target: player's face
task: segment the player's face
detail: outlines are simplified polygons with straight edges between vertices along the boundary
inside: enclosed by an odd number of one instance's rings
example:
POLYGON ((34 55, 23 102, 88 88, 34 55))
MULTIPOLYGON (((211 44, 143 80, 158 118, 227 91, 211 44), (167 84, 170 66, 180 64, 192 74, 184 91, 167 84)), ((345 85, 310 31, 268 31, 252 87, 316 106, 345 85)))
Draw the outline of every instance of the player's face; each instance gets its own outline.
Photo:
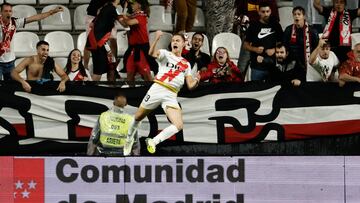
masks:
POLYGON ((45 61, 48 56, 49 50, 49 46, 47 45, 40 45, 37 49, 37 51, 38 55, 41 60, 45 61))
POLYGON ((217 59, 218 63, 223 64, 225 63, 228 57, 226 50, 223 48, 218 48, 216 51, 215 55, 216 57, 216 61, 217 59))
POLYGON ((171 44, 172 52, 176 53, 179 52, 181 53, 185 45, 185 41, 184 40, 181 36, 177 35, 174 35, 172 38, 171 44))
POLYGON ((276 53, 276 60, 281 63, 282 62, 287 58, 287 55, 286 48, 283 46, 279 48, 276 48, 275 55, 276 53))
POLYGON ((2 11, 1 9, 1 13, 2 17, 6 19, 6 20, 10 20, 10 19, 12 16, 12 7, 10 6, 3 6, 2 11))
POLYGON ((303 25, 305 20, 305 17, 303 13, 299 10, 295 10, 293 14, 294 24, 299 25, 303 25))
POLYGON ((319 53, 320 57, 323 59, 327 59, 329 58, 330 50, 331 50, 329 46, 326 46, 322 47, 319 53))
POLYGON ((333 5, 335 10, 339 12, 343 12, 345 8, 345 0, 333 0, 333 5))
POLYGON ((355 58, 356 61, 359 62, 360 62, 360 44, 359 44, 355 46, 353 51, 355 58))
POLYGON ((259 11, 260 20, 264 21, 265 22, 269 22, 270 14, 271 16, 271 11, 270 7, 261 7, 259 11))
POLYGON ((80 51, 76 50, 72 52, 70 56, 71 58, 71 63, 74 64, 79 64, 81 60, 81 55, 80 51))
POLYGON ((193 49, 197 50, 196 51, 200 49, 202 47, 203 43, 203 36, 202 36, 198 34, 197 34, 195 35, 194 35, 191 42, 192 44, 193 49))

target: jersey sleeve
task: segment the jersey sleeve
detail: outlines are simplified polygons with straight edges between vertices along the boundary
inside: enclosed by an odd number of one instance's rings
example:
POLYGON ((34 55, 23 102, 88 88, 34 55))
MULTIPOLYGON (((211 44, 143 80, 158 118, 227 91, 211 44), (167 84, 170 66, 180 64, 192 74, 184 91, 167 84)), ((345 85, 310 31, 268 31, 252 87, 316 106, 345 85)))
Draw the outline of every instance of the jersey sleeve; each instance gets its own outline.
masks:
POLYGON ((15 18, 15 23, 17 28, 24 28, 25 26, 25 20, 26 22, 25 18, 15 18))
POLYGON ((185 72, 185 76, 192 76, 191 70, 191 66, 189 62, 187 62, 187 67, 189 68, 186 68, 185 72))
POLYGON ((163 60, 165 57, 167 51, 164 49, 160 49, 159 51, 160 53, 157 59, 159 62, 163 60))

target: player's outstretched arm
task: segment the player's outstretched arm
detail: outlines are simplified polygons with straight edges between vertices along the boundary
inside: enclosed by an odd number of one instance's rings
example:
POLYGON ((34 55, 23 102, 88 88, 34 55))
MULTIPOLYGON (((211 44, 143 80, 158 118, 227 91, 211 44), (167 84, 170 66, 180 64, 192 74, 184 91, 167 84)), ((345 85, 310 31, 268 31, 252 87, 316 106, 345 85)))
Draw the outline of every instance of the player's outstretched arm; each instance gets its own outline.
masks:
POLYGON ((156 50, 156 46, 157 44, 160 39, 160 38, 163 34, 163 32, 159 30, 157 32, 156 30, 155 38, 154 42, 151 45, 149 51, 149 55, 155 58, 158 58, 160 54, 160 51, 158 50, 156 50))

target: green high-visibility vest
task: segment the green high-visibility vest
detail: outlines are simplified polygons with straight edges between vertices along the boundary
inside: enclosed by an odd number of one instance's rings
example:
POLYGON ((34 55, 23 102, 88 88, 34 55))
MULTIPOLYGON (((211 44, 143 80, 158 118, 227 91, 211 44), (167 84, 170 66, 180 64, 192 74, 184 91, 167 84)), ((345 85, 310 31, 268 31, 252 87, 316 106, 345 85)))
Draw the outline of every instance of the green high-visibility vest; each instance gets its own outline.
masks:
POLYGON ((108 148, 106 147, 113 148, 122 148, 125 144, 130 124, 132 122, 133 118, 132 116, 128 114, 118 113, 111 111, 106 111, 100 115, 100 120, 99 118, 100 126, 100 143, 101 143, 103 147, 108 148))

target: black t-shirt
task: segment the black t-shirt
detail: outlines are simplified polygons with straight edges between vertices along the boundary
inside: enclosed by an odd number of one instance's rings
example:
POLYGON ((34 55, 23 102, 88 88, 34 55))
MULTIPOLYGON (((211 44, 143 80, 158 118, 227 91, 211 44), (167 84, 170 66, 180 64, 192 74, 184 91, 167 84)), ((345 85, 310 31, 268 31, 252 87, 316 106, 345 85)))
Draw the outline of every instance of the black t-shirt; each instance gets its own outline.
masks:
MULTIPOLYGON (((304 37, 304 28, 296 28, 296 43, 291 43, 291 41, 292 29, 293 25, 290 25, 285 29, 284 34, 284 42, 285 46, 289 48, 289 51, 292 56, 297 56, 299 62, 304 66, 305 66, 305 62, 304 37)), ((310 33, 309 32, 310 42, 310 50, 311 52, 317 47, 319 38, 318 39, 318 34, 310 25, 309 29, 310 33)))
POLYGON ((94 20, 94 32, 96 40, 100 40, 105 34, 109 33, 113 29, 115 21, 117 20, 118 14, 116 10, 116 8, 113 4, 109 3, 110 4, 106 4, 100 11, 98 15, 94 20))
POLYGON ((204 67, 208 67, 206 66, 210 63, 211 59, 209 55, 200 51, 198 57, 196 57, 195 52, 197 52, 193 49, 190 49, 190 50, 187 54, 183 55, 184 58, 188 60, 191 65, 191 67, 195 67, 194 66, 196 62, 198 69, 199 70, 204 67))
MULTIPOLYGON (((340 29, 339 25, 341 13, 338 12, 336 18, 331 32, 329 38, 329 42, 332 44, 330 45, 335 47, 340 45, 340 29)), ((323 7, 323 12, 319 14, 322 15, 323 15, 325 19, 325 21, 328 21, 328 19, 331 13, 332 9, 332 7, 323 7)), ((351 23, 357 16, 358 18, 357 11, 359 9, 348 9, 348 10, 350 17, 351 23)))
MULTIPOLYGON (((267 70, 270 68, 267 66, 271 64, 261 64, 257 63, 257 56, 261 56, 268 57, 266 53, 265 52, 266 49, 271 49, 276 47, 276 42, 284 41, 283 40, 283 32, 281 26, 278 22, 272 21, 271 20, 268 24, 264 24, 259 21, 258 21, 251 24, 250 25, 247 31, 245 41, 249 42, 252 46, 257 47, 261 46, 264 47, 264 51, 262 54, 258 54, 254 52, 251 52, 251 58, 250 56, 251 64, 251 68, 262 70, 267 70)), ((275 58, 275 54, 271 57, 273 61, 275 58)))
POLYGON ((91 0, 88 7, 87 8, 87 14, 91 16, 97 16, 97 12, 99 8, 100 9, 103 5, 104 6, 106 2, 109 2, 106 0, 91 0))

